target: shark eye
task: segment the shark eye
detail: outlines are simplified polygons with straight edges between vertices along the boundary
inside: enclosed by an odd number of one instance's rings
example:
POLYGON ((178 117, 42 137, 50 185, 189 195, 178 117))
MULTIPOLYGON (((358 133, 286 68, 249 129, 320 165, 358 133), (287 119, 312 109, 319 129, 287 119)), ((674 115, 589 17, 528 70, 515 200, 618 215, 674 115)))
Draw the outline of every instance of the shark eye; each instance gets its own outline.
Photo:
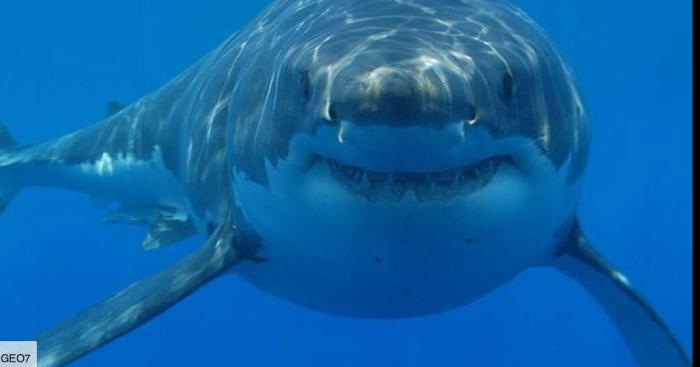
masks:
POLYGON ((514 87, 513 75, 509 72, 505 72, 503 76, 501 84, 501 97, 504 102, 509 102, 512 98, 514 87))
POLYGON ((301 72, 300 79, 300 84, 303 96, 306 101, 310 101, 312 93, 310 75, 308 71, 303 71, 305 72, 301 72))

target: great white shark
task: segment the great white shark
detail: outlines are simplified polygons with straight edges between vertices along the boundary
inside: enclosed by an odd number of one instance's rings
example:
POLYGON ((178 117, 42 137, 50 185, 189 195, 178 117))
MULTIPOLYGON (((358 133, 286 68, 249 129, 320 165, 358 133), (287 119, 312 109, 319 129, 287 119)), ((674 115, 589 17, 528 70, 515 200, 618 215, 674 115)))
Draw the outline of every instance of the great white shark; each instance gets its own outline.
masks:
POLYGON ((5 127, 0 124, 0 208, 6 207, 17 192, 26 186, 49 186, 81 191, 122 205, 103 221, 146 225, 150 230, 142 246, 154 250, 201 232, 209 238, 198 251, 173 266, 135 284, 39 336, 39 366, 63 366, 143 324, 220 275, 234 273, 267 292, 314 310, 356 318, 410 318, 447 311, 474 301, 532 267, 551 265, 583 285, 608 313, 641 366, 690 366, 689 358, 659 316, 632 287, 628 279, 593 248, 583 233, 576 214, 590 142, 589 119, 574 77, 541 28, 513 4, 495 0, 277 0, 248 25, 166 85, 128 106, 111 105, 112 114, 106 120, 55 140, 32 146, 18 146, 5 127))

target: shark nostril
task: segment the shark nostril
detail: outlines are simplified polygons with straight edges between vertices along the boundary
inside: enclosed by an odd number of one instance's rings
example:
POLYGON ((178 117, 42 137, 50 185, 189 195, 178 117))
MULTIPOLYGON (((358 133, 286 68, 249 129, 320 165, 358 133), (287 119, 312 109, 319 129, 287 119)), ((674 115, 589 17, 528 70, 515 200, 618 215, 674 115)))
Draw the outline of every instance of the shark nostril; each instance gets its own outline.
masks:
POLYGON ((331 104, 328 108, 327 115, 329 122, 336 123, 338 118, 337 110, 334 104, 331 104))
POLYGON ((470 104, 468 107, 468 109, 467 122, 471 125, 475 123, 478 117, 478 112, 475 106, 470 104))

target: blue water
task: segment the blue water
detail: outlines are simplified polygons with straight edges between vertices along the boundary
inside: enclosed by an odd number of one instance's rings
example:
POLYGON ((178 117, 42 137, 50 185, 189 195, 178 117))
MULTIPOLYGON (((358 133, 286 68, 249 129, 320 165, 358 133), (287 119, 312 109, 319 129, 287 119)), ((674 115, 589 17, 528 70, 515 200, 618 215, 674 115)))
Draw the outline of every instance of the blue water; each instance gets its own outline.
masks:
MULTIPOLYGON (((628 275, 660 312, 687 350, 692 343, 692 238, 691 1, 612 0, 521 0, 516 2, 544 27, 576 73, 593 120, 593 144, 580 212, 585 230, 599 249, 628 275)), ((404 321, 357 321, 323 315, 297 307, 263 293, 234 277, 221 278, 152 322, 78 362, 77 366, 636 366, 616 331, 598 306, 581 288, 551 269, 533 269, 474 304, 444 315, 404 321)), ((0 114, 22 143, 35 143, 62 135, 103 118, 108 100, 131 102, 167 81, 252 18, 265 5, 258 1, 193 0, 49 1, 1 2, 0 7, 0 114)), ((84 195, 50 189, 28 189, 22 192, 0 221, 0 340, 32 339, 44 329, 189 253, 203 241, 198 237, 164 251, 145 253, 139 249, 144 230, 128 227, 105 227, 95 224, 98 215, 84 195)))

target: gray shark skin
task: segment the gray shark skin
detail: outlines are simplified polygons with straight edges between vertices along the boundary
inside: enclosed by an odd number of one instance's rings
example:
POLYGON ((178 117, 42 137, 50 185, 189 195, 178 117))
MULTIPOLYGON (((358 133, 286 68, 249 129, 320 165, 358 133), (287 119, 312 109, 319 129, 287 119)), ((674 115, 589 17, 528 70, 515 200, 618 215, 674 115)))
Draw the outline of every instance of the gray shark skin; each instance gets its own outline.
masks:
POLYGON ((641 366, 691 366, 690 360, 662 320, 621 274, 592 247, 581 231, 576 212, 590 141, 588 116, 571 72, 540 28, 520 10, 505 1, 452 0, 278 0, 252 22, 162 88, 127 106, 110 103, 108 119, 50 142, 21 148, 0 123, 0 210, 4 209, 19 190, 28 186, 62 187, 120 203, 122 207, 104 217, 103 223, 132 223, 150 228, 142 245, 147 251, 170 245, 197 232, 210 235, 201 249, 170 268, 137 283, 39 336, 39 366, 62 366, 135 329, 217 277, 233 273, 272 294, 314 310, 355 318, 407 318, 439 313, 473 302, 533 266, 553 266, 585 287, 605 309, 641 366))

